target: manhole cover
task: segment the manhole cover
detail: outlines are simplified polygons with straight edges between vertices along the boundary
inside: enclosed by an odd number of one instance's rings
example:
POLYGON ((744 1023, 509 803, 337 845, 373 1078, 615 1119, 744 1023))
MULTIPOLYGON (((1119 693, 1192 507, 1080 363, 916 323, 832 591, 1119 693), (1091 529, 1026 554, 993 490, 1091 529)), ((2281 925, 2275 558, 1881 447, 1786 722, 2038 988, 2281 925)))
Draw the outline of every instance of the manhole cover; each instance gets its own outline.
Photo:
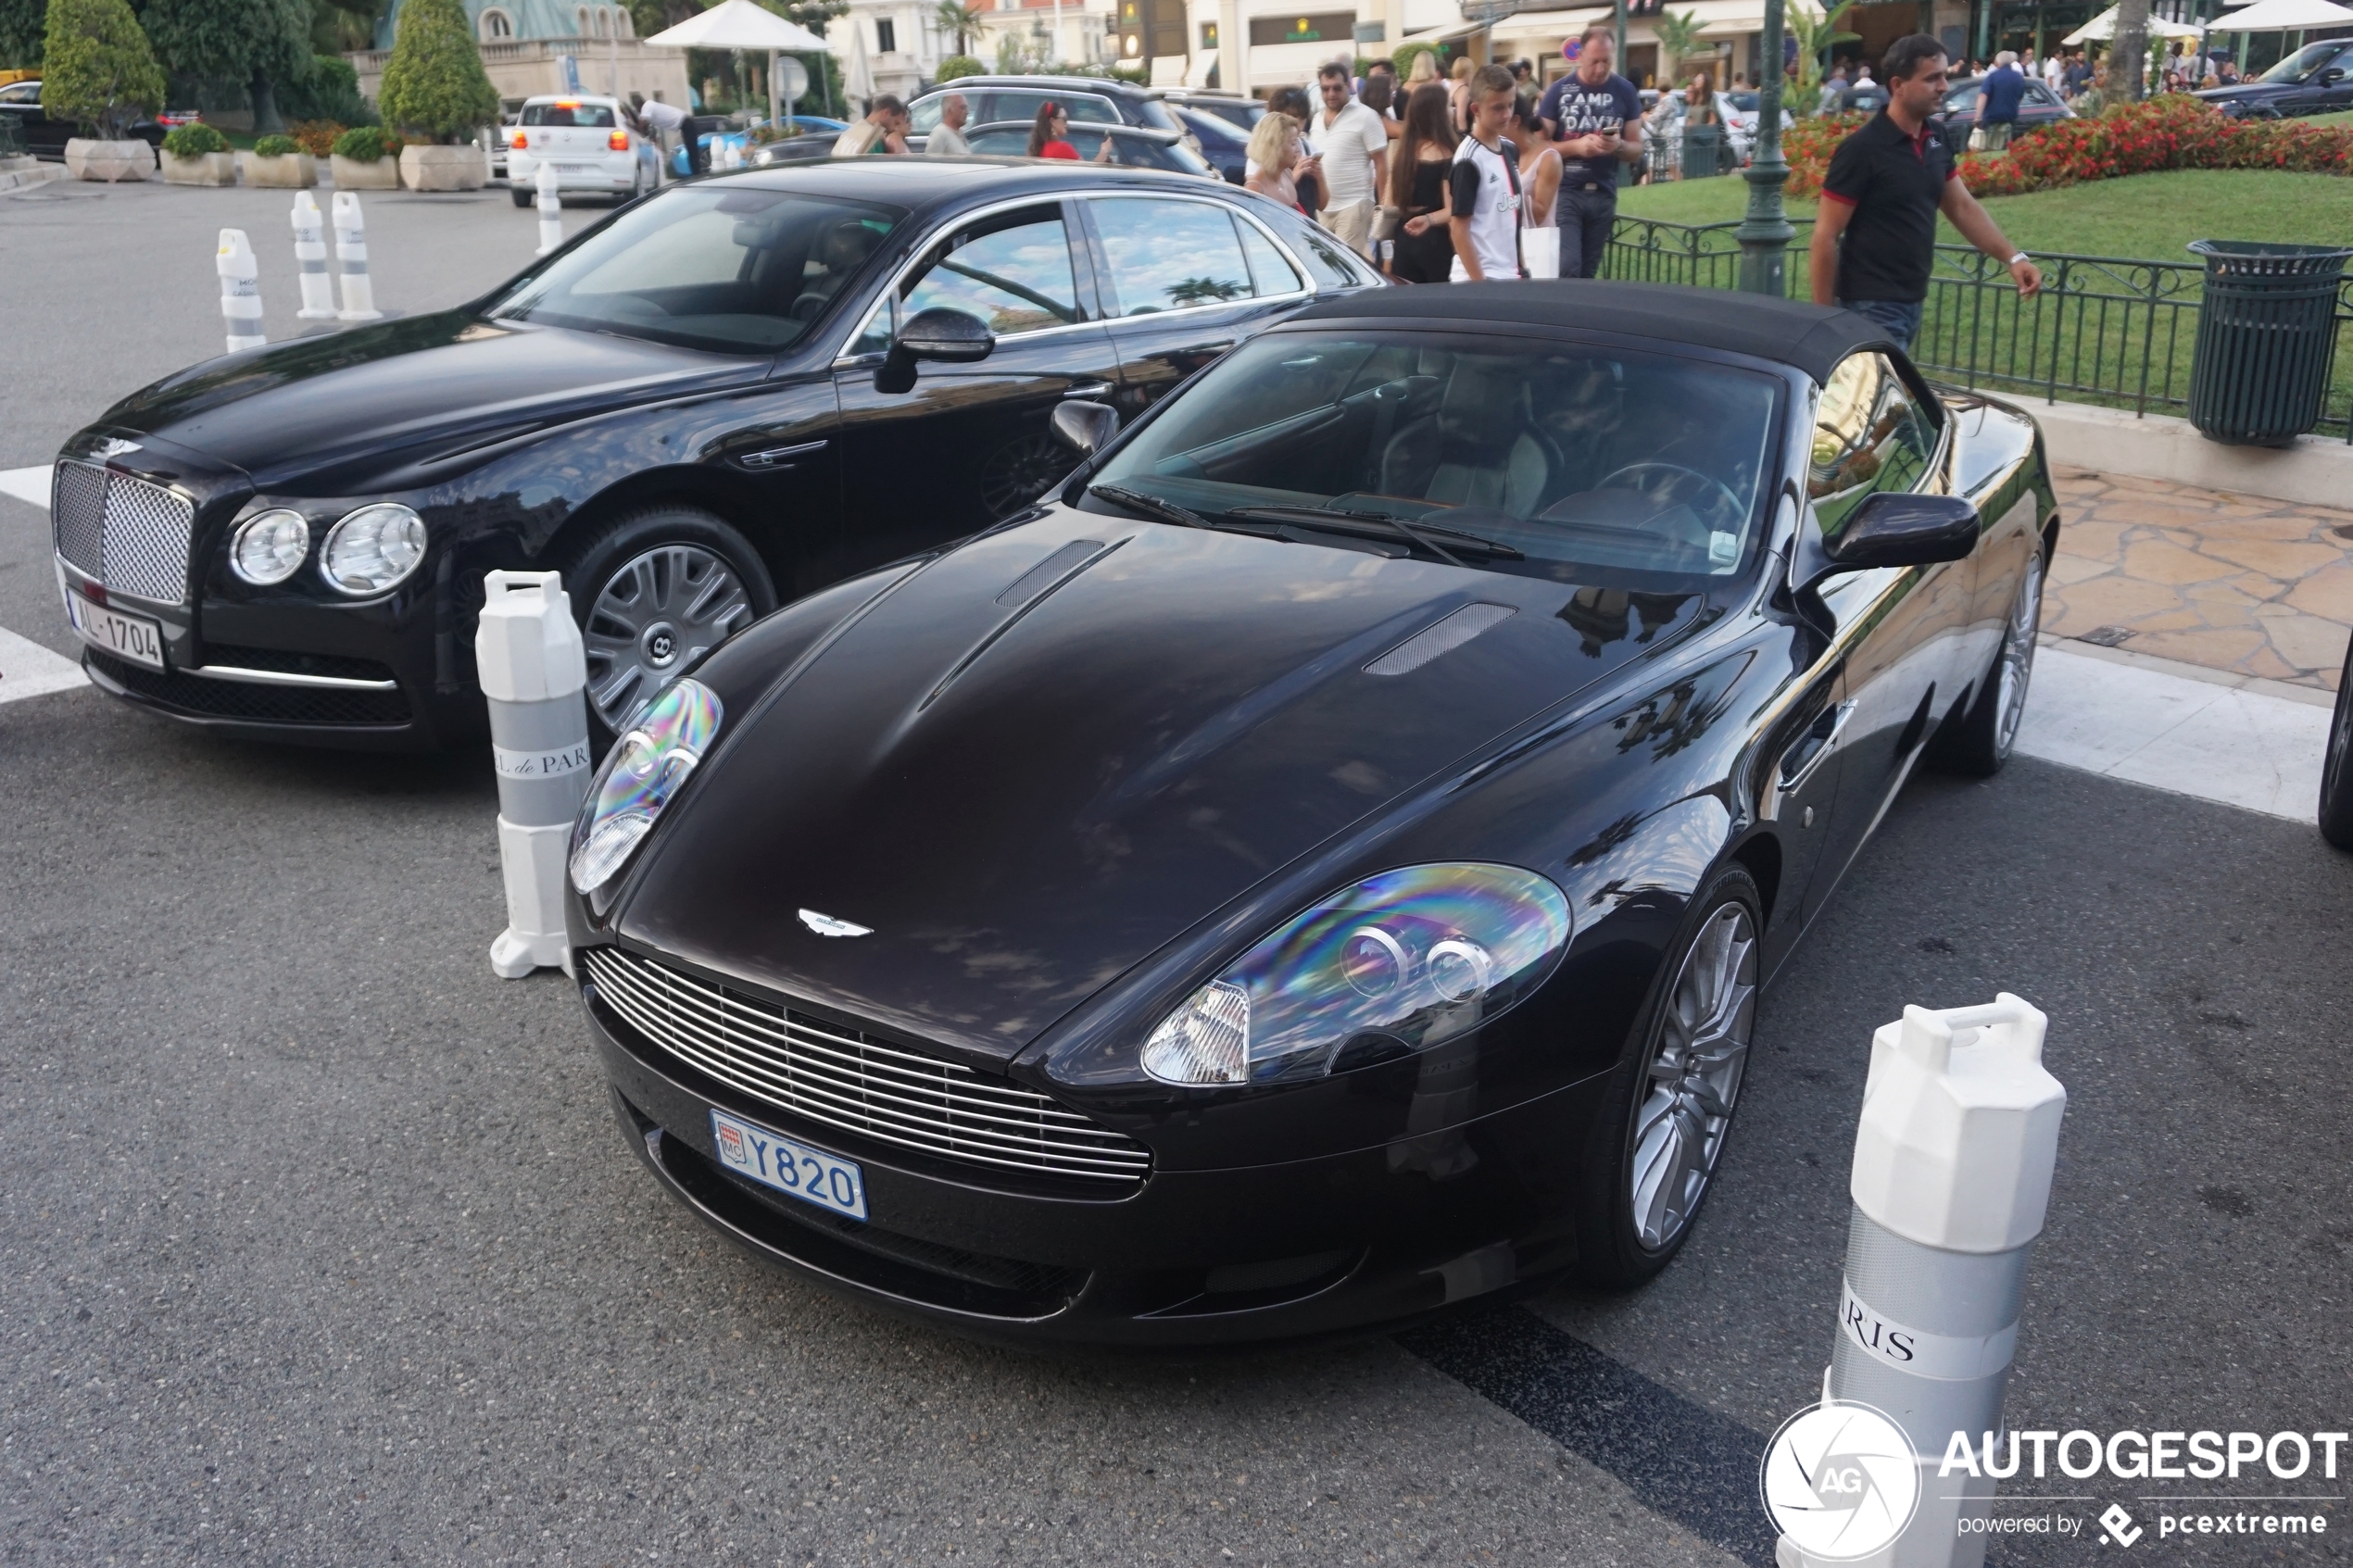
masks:
POLYGON ((2109 647, 2119 646, 2135 634, 2133 630, 2120 626, 2110 625, 2101 627, 2082 634, 2076 640, 2109 647))

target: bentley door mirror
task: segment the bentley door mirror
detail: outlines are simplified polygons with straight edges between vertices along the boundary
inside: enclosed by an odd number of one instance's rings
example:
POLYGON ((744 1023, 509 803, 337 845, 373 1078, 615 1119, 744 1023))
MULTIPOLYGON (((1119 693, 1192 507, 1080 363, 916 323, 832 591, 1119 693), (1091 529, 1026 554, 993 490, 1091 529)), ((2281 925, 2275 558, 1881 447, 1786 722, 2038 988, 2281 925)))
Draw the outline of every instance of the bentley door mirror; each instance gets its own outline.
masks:
POLYGON ((925 360, 947 363, 970 363, 985 359, 994 351, 995 338, 986 324, 967 312, 946 307, 934 307, 915 313, 900 326, 884 364, 875 373, 877 391, 896 395, 912 389, 916 362, 925 360))
POLYGON ((1057 405, 1051 416, 1051 427, 1055 436, 1083 458, 1090 457, 1110 442, 1119 427, 1119 415, 1114 408, 1102 403, 1075 398, 1057 405))

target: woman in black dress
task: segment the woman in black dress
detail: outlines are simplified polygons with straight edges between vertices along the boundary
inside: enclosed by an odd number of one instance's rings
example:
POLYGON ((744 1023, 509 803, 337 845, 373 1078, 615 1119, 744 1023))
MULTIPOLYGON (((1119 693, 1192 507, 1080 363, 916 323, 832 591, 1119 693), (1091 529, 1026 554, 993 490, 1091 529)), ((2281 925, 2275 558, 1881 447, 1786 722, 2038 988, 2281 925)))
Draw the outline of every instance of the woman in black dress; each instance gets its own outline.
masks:
POLYGON ((1449 88, 1432 82, 1416 87, 1408 99, 1403 134, 1393 148, 1389 164, 1387 205, 1401 210, 1403 220, 1386 268, 1393 281, 1403 283, 1441 283, 1448 281, 1454 253, 1448 216, 1448 176, 1457 142, 1449 123, 1449 88))

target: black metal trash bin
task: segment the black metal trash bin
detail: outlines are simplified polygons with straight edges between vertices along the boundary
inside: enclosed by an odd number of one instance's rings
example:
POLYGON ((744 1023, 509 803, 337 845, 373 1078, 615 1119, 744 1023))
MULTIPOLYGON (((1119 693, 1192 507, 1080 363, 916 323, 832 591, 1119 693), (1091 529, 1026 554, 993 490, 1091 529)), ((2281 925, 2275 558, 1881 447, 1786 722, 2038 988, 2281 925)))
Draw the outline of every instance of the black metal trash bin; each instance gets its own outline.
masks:
POLYGON ((1686 128, 1683 133, 1681 151, 1681 178, 1717 177, 1723 172, 1724 131, 1718 125, 1693 125, 1686 128))
POLYGON ((2203 300, 2194 354, 2188 417, 2208 438, 2236 445, 2284 445, 2318 424, 2332 371, 2340 278, 2351 248, 2200 240, 2187 247, 2207 259, 2203 300))

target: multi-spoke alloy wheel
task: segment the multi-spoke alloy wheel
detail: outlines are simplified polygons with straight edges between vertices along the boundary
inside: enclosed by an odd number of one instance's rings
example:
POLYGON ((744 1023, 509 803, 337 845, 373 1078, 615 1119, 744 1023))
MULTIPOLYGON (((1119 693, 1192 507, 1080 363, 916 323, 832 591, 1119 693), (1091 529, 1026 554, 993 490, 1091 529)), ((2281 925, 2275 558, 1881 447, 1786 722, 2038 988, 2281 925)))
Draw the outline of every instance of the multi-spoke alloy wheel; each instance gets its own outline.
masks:
POLYGON ((673 543, 658 546, 632 557, 608 577, 595 598, 584 633, 590 699, 598 720, 614 734, 676 673, 752 616, 751 599, 724 558, 698 545, 673 543))
POLYGON ((2043 583, 2043 559, 2039 549, 2031 558, 2020 584, 1998 664, 1996 699, 1998 704, 1994 742, 1998 755, 2006 759, 2012 748, 2026 702, 2039 628, 2039 614, 2043 583))
POLYGON ((1740 1090, 1753 1024, 1757 972, 1755 931, 1747 907, 1736 901, 1719 905, 1706 919, 1686 951, 1666 1002, 1666 1011, 1643 1081, 1636 1085, 1628 1185, 1633 1235, 1645 1251, 1660 1252, 1679 1241, 1701 1202, 1720 1154, 1740 1090))

